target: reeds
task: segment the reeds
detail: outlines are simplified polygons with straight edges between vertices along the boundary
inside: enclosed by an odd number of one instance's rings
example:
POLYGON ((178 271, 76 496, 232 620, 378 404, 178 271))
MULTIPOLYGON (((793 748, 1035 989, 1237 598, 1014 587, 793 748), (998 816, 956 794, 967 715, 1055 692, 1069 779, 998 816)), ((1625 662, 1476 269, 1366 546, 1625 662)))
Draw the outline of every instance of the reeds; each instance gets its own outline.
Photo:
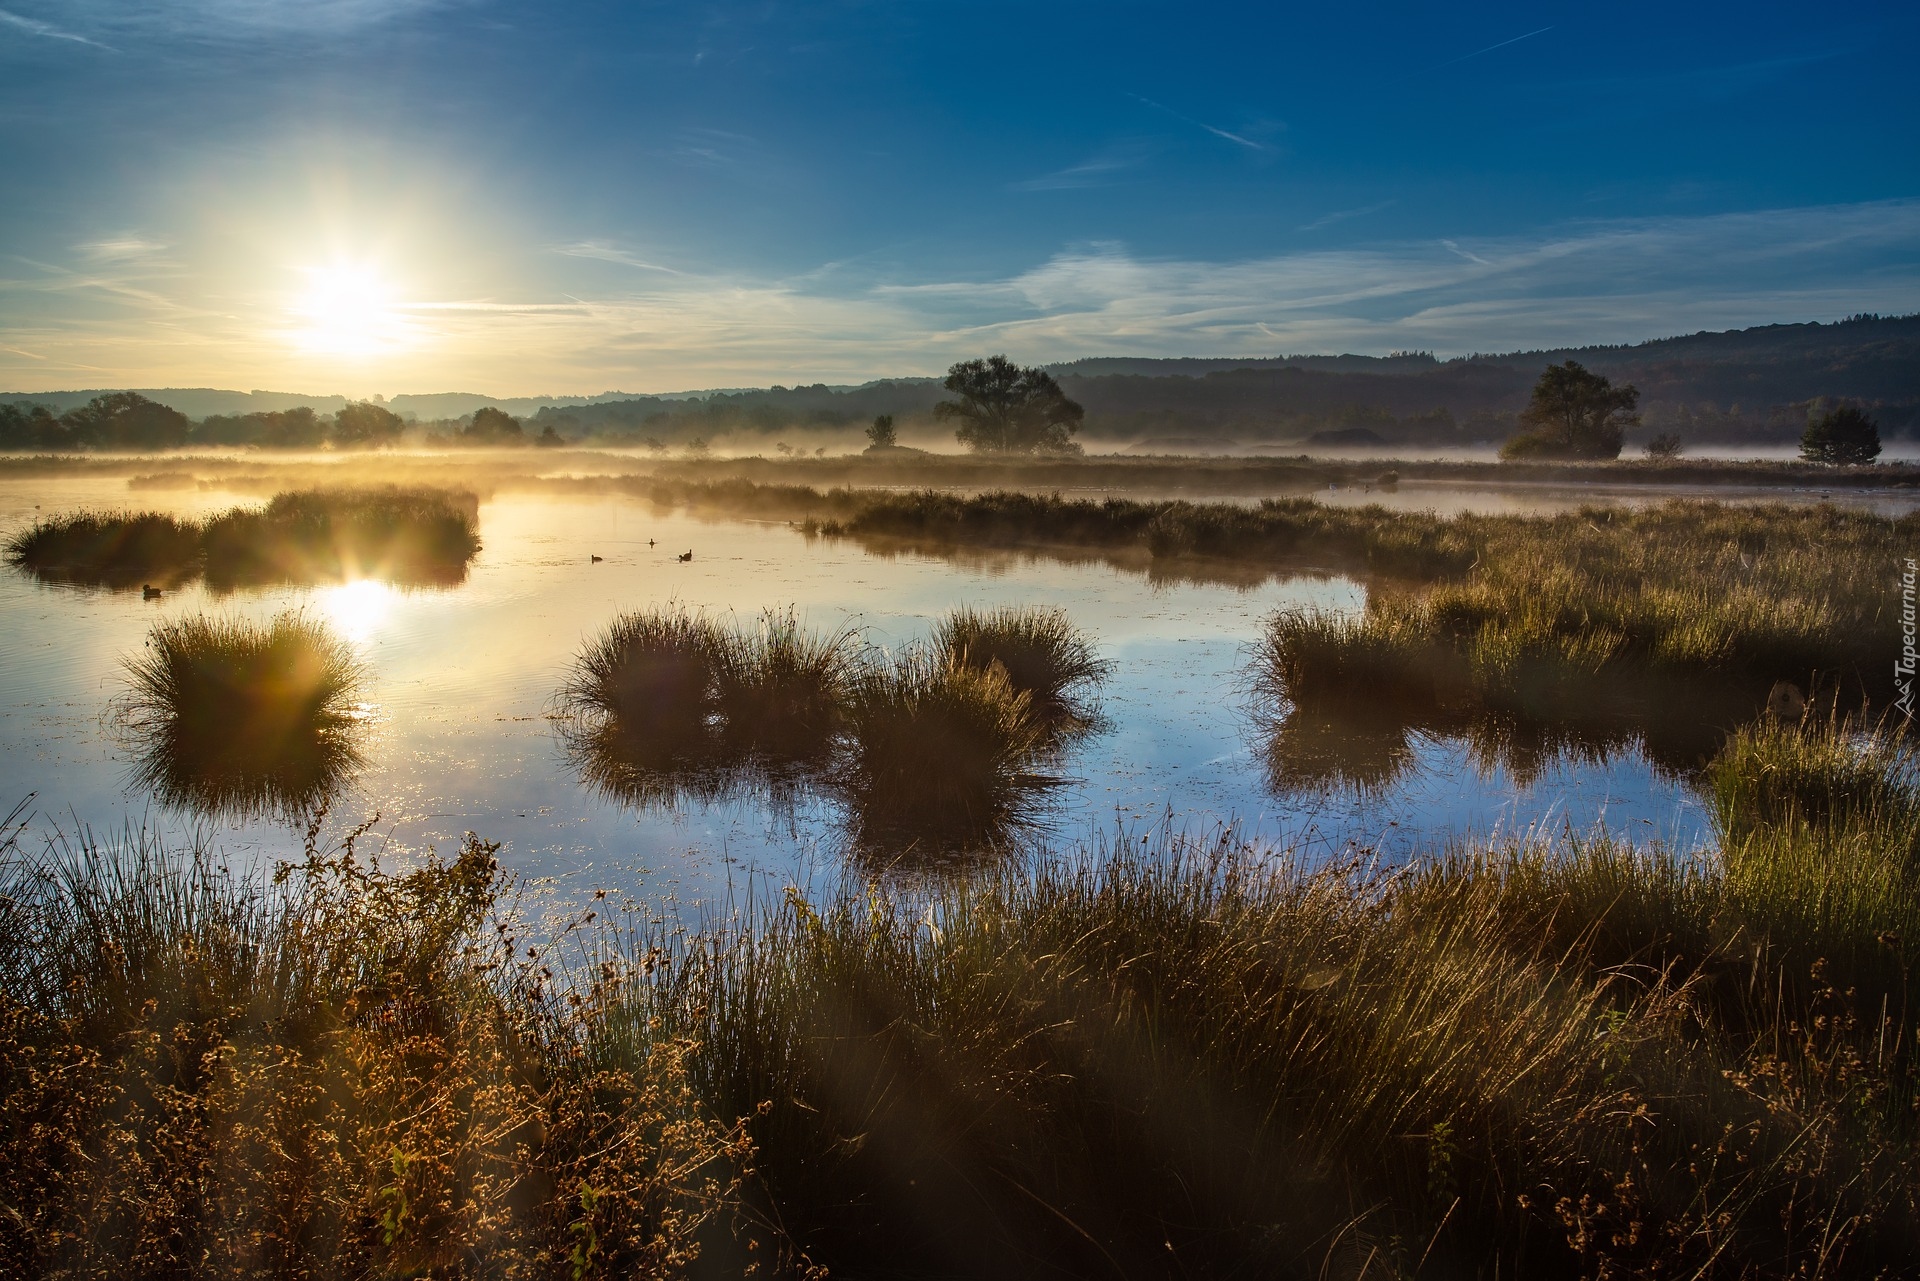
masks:
POLYGON ((461 581, 478 550, 477 503, 473 495, 435 489, 390 487, 294 491, 277 494, 263 509, 237 508, 199 522, 159 513, 73 514, 49 517, 9 537, 4 551, 10 563, 45 580, 114 587, 134 586, 154 577, 173 584, 203 575, 218 588, 278 582, 302 583, 371 577, 407 584, 444 585, 461 581))
POLYGON ((364 673, 350 646, 321 623, 298 614, 282 614, 264 626, 238 619, 195 616, 154 627, 141 651, 126 661, 129 688, 118 709, 119 724, 138 750, 137 779, 164 804, 220 814, 299 816, 326 802, 362 764, 356 741, 360 721, 354 704, 364 673))

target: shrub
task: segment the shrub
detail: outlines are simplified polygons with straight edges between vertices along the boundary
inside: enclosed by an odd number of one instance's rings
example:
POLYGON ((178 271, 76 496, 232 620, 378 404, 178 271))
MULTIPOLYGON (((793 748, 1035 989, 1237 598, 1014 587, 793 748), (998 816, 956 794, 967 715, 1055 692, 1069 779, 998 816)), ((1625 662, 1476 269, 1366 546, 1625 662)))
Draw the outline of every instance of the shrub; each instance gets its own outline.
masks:
POLYGON ((355 743, 359 722, 354 701, 364 674, 349 645, 316 620, 285 613, 264 626, 237 619, 196 616, 154 627, 142 651, 126 662, 130 688, 118 707, 119 722, 138 752, 137 778, 164 803, 216 813, 299 815, 325 803, 362 763, 355 743))
POLYGON ((1683 453, 1683 446, 1679 436, 1671 433, 1660 433, 1650 438, 1643 447, 1647 458, 1658 460, 1668 460, 1677 458, 1683 453))

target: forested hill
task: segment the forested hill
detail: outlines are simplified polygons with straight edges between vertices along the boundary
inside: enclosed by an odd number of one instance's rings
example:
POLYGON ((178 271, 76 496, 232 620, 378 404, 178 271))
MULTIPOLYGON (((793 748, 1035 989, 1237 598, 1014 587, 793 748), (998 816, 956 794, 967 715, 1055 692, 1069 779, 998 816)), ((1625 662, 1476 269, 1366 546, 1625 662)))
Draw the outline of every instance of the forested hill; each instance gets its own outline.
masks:
MULTIPOLYGON (((1545 366, 1570 358, 1640 390, 1645 423, 1637 438, 1669 430, 1692 442, 1783 443, 1798 439, 1812 401, 1846 399, 1863 403, 1890 435, 1920 435, 1920 320, 1918 316, 1782 325, 1662 339, 1638 344, 1479 355, 1441 361, 1426 353, 1200 359, 1095 358, 1050 366, 1065 391, 1087 409, 1082 438, 1097 447, 1136 442, 1172 450, 1286 442, 1440 444, 1498 441, 1509 435, 1534 381, 1545 366)), ((531 437, 550 425, 561 438, 685 444, 698 440, 755 450, 772 449, 791 436, 796 446, 863 443, 857 431, 879 414, 893 415, 907 443, 951 438, 930 412, 943 393, 937 378, 902 378, 851 387, 806 386, 659 395, 496 399, 470 394, 396 395, 386 406, 425 432, 453 435, 480 408, 491 405, 527 422, 531 437)), ((143 393, 189 417, 213 422, 218 415, 263 419, 300 406, 333 415, 346 403, 342 397, 196 390, 143 393)), ((0 402, 43 406, 54 415, 76 411, 99 392, 0 395, 0 402)))

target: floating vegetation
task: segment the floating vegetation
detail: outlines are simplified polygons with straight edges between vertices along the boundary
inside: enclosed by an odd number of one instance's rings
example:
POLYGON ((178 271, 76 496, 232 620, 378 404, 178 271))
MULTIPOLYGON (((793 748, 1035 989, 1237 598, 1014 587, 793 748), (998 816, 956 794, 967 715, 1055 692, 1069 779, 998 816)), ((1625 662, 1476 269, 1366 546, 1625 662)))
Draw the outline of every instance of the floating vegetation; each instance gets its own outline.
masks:
POLYGON ((283 614, 264 626, 240 620, 197 616, 154 627, 143 650, 126 662, 130 688, 117 711, 120 726, 137 752, 136 780, 163 804, 211 815, 298 818, 325 804, 359 769, 363 761, 357 745, 361 723, 354 701, 364 674, 350 647, 322 624, 297 614, 283 614))
POLYGON ((8 538, 4 551, 11 564, 46 581, 129 588, 157 578, 170 585, 200 576, 219 589, 273 583, 310 583, 369 578, 410 585, 452 585, 464 580, 468 565, 480 549, 475 496, 436 489, 388 487, 283 492, 262 508, 238 508, 197 522, 157 513, 71 514, 44 519, 8 538))

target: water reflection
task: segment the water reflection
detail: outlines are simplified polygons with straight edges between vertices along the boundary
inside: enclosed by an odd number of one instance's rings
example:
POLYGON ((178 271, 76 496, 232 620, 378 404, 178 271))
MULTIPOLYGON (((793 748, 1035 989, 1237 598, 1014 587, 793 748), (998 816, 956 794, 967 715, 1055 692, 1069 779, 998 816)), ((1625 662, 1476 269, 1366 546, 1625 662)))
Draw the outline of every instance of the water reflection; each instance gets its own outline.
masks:
POLYGON ((134 757, 133 787, 150 792, 164 807, 188 810, 203 817, 235 820, 262 817, 296 822, 325 806, 364 766, 360 741, 369 709, 354 700, 363 676, 348 644, 318 620, 285 613, 263 627, 241 620, 194 617, 153 628, 142 652, 126 662, 129 689, 117 708, 117 722, 134 757))

